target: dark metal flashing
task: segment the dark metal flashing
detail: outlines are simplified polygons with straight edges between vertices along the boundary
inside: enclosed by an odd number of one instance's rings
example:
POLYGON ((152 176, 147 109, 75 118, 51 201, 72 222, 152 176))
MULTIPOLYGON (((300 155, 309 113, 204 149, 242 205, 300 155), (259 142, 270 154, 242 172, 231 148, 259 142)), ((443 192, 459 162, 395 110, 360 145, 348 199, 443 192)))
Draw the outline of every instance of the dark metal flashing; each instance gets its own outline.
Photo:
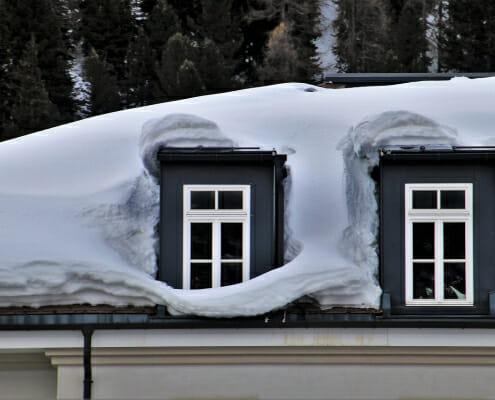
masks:
POLYGON ((163 163, 178 163, 182 162, 195 163, 229 162, 236 163, 254 162, 265 163, 272 163, 283 164, 286 160, 287 156, 282 154, 277 154, 276 150, 270 151, 261 151, 254 148, 223 148, 203 147, 202 146, 189 148, 161 148, 158 154, 158 159, 163 163))
POLYGON ((241 318, 212 318, 188 316, 151 316, 147 314, 69 314, 47 315, 0 315, 0 330, 71 330, 87 328, 95 329, 232 329, 277 328, 312 328, 335 327, 390 328, 410 328, 414 327, 429 328, 495 328, 495 316, 489 315, 460 315, 442 316, 408 315, 387 317, 383 314, 358 314, 354 313, 332 314, 304 314, 279 311, 260 316, 241 318))
POLYGON ((416 160, 420 161, 435 160, 484 160, 491 161, 495 160, 495 147, 491 146, 462 146, 440 145, 392 145, 383 147, 378 150, 381 158, 384 160, 396 161, 394 160, 416 160))
POLYGON ((466 77, 472 79, 491 77, 495 76, 495 73, 334 73, 325 75, 324 82, 327 83, 350 86, 364 86, 387 85, 399 84, 411 82, 424 81, 432 81, 449 80, 455 77, 466 77))

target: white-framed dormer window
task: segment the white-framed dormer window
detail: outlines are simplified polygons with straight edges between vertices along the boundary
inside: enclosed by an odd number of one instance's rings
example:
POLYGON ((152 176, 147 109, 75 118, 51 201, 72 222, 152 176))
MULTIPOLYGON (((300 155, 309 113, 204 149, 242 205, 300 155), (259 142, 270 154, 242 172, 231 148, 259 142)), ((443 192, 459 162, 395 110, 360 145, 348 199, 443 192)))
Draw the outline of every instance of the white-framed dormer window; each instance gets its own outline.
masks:
POLYGON ((250 185, 183 185, 183 289, 198 289, 225 286, 242 282, 249 279, 250 273, 250 240, 250 214, 251 194, 250 185))
POLYGON ((438 184, 426 183, 424 184, 405 184, 405 247, 406 305, 436 306, 441 305, 473 305, 473 214, 472 183, 450 183, 438 184))

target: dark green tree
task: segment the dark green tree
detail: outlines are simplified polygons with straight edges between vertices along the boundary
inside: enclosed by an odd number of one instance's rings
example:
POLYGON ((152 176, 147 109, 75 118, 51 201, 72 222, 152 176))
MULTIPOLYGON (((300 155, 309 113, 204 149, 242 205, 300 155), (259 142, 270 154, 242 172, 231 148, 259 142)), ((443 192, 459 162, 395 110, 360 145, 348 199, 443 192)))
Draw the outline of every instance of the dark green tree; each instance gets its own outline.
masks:
POLYGON ((495 2, 488 0, 456 0, 443 4, 442 13, 443 17, 440 22, 439 31, 439 71, 476 72, 491 72, 495 70, 495 2))
POLYGON ((148 41, 144 43, 149 46, 149 64, 143 65, 147 75, 146 79, 149 81, 150 91, 150 96, 148 104, 166 100, 167 94, 165 89, 160 83, 160 79, 157 73, 157 69, 161 62, 163 51, 168 41, 172 36, 180 31, 180 21, 173 7, 169 4, 167 0, 154 0, 153 2, 149 2, 148 7, 153 5, 144 23, 144 33, 148 36, 148 41))
POLYGON ((140 7, 142 11, 145 15, 149 15, 155 6, 157 2, 157 0, 141 0, 140 3, 140 7))
POLYGON ((200 52, 199 59, 197 62, 197 70, 206 89, 209 93, 228 90, 237 87, 238 83, 234 79, 233 75, 234 71, 232 64, 223 63, 224 58, 218 46, 214 41, 207 38, 202 41, 200 45, 200 52))
POLYGON ((233 0, 201 0, 201 13, 199 16, 195 32, 198 35, 192 39, 198 42, 203 57, 203 61, 199 63, 196 67, 208 92, 214 92, 230 90, 238 87, 235 77, 235 71, 237 71, 239 62, 238 54, 242 40, 240 22, 240 17, 233 12, 233 0))
POLYGON ((369 0, 365 1, 355 0, 332 0, 336 7, 336 18, 333 23, 333 28, 336 41, 333 49, 336 56, 336 68, 342 72, 385 72, 389 70, 390 61, 393 55, 390 49, 389 34, 389 20, 386 12, 386 8, 382 0, 369 0))
POLYGON ((94 49, 90 49, 89 54, 84 61, 84 74, 86 79, 90 86, 90 90, 89 99, 90 99, 89 108, 91 115, 97 115, 119 110, 120 97, 116 79, 114 75, 109 72, 108 65, 98 54, 94 49))
POLYGON ((176 97, 189 97, 198 95, 203 92, 203 84, 195 66, 193 62, 188 59, 185 59, 178 71, 176 75, 177 83, 177 88, 175 93, 171 93, 176 97))
POLYGON ((202 93, 203 89, 203 85, 197 73, 197 69, 195 65, 198 59, 198 50, 190 39, 180 33, 177 33, 169 39, 162 54, 161 61, 157 67, 157 73, 162 90, 166 93, 168 98, 173 99, 195 96, 202 93), (186 80, 185 76, 191 76, 187 84, 191 91, 187 93, 186 89, 182 86, 186 80), (179 79, 179 72, 182 66, 182 70, 183 79, 179 79), (193 77, 197 74, 199 79, 193 77), (187 61, 186 65, 183 64, 187 61))
POLYGON ((139 28, 138 34, 134 41, 130 44, 126 57, 126 71, 124 88, 125 90, 125 106, 129 108, 147 105, 157 101, 164 100, 164 97, 156 96, 153 92, 153 80, 156 76, 155 71, 153 67, 155 62, 148 38, 143 29, 139 28))
MULTIPOLYGON (((321 71, 318 61, 316 46, 313 41, 320 35, 319 26, 319 21, 321 2, 317 0, 255 0, 254 4, 251 4, 251 10, 248 18, 252 20, 265 21, 265 26, 271 22, 273 25, 268 33, 267 40, 271 39, 277 28, 283 23, 285 33, 298 55, 298 62, 296 68, 296 77, 285 77, 280 74, 278 81, 297 80, 311 82, 316 80, 321 71)), ((282 41, 272 41, 272 50, 267 47, 267 41, 264 47, 264 60, 262 64, 257 64, 266 71, 267 65, 266 56, 269 51, 273 51, 273 45, 282 41)), ((272 67, 276 68, 276 64, 272 67)))
POLYGON ((155 5, 151 10, 144 24, 145 31, 149 39, 150 45, 153 51, 157 53, 157 57, 160 58, 162 50, 169 38, 176 33, 181 31, 179 19, 173 7, 169 4, 167 0, 155 0, 155 5))
POLYGON ((0 93, 3 93, 0 97, 0 141, 5 139, 7 129, 12 123, 12 105, 13 93, 12 82, 10 78, 10 71, 11 73, 13 59, 11 53, 11 34, 8 23, 12 16, 9 13, 9 9, 7 8, 4 0, 0 0, 0 93))
POLYGON ((101 59, 104 59, 109 71, 115 76, 116 80, 119 85, 125 80, 125 61, 128 49, 133 38, 136 32, 136 22, 132 15, 131 6, 131 0, 81 0, 81 28, 79 33, 81 37, 85 54, 88 55, 92 47, 101 59))
POLYGON ((12 71, 9 76, 13 83, 15 96, 12 106, 11 114, 12 118, 6 133, 6 138, 16 137, 28 133, 51 127, 57 124, 59 117, 57 109, 50 99, 43 80, 41 71, 38 65, 38 54, 37 45, 33 35, 28 42, 24 51, 16 66, 12 71))
POLYGON ((392 58, 390 67, 396 72, 427 72, 431 64, 431 59, 429 55, 429 44, 427 36, 427 32, 429 28, 427 18, 433 11, 434 1, 430 0, 389 0, 390 41, 392 58))
POLYGON ((22 57, 26 43, 30 41, 31 37, 35 38, 38 51, 38 63, 50 100, 57 106, 60 123, 72 120, 75 112, 75 105, 72 96, 73 83, 69 74, 71 57, 70 52, 70 44, 64 10, 56 6, 62 1, 38 0, 4 0, 2 6, 3 12, 10 17, 2 23, 12 34, 9 38, 9 50, 13 60, 18 60, 22 57))

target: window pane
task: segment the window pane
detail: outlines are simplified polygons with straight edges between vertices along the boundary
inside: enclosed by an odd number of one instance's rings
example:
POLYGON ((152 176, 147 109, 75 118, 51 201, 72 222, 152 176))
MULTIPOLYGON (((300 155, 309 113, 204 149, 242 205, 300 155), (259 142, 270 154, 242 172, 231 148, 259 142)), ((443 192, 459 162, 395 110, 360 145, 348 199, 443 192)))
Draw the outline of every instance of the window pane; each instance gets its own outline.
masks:
POLYGON ((421 191, 413 190, 413 209, 437 209, 437 191, 421 191))
POLYGON ((221 286, 226 286, 242 282, 242 263, 221 263, 221 286))
POLYGON ((465 209, 465 191, 461 190, 462 191, 441 191, 441 209, 465 209))
POLYGON ((434 223, 413 223, 413 259, 434 259, 434 223))
POLYGON ((212 223, 191 223, 191 259, 212 259, 212 223))
POLYGON ((444 299, 466 299, 465 271, 465 263, 445 263, 444 266, 444 299))
POLYGON ((191 191, 191 209, 215 209, 215 191, 191 191))
POLYGON ((444 235, 444 259, 465 259, 465 222, 447 223, 446 221, 443 225, 444 235))
POLYGON ((218 198, 219 203, 218 208, 221 209, 243 209, 243 191, 219 191, 218 198))
POLYGON ((212 263, 191 263, 191 272, 190 289, 195 289, 212 288, 212 263))
POLYGON ((413 299, 435 299, 434 286, 434 263, 413 263, 413 299))
POLYGON ((221 259, 242 259, 242 231, 243 223, 221 223, 221 259))

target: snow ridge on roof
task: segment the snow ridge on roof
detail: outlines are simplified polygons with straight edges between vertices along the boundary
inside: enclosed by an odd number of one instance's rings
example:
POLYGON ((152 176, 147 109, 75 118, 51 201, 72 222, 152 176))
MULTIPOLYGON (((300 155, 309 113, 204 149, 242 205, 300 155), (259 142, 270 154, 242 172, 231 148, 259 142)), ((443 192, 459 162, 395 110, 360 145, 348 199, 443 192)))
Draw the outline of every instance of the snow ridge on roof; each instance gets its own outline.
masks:
POLYGON ((261 314, 283 306, 305 295, 311 295, 324 307, 379 307, 380 288, 377 282, 377 223, 375 185, 369 173, 378 162, 377 147, 396 144, 495 145, 494 78, 471 80, 458 78, 448 82, 424 82, 386 87, 327 90, 303 84, 286 84, 184 100, 104 115, 44 131, 0 144, 0 306, 33 306, 71 304, 149 305, 164 304, 179 313, 224 317, 261 314), (240 146, 273 149, 288 154, 289 178, 286 183, 286 265, 247 282, 223 288, 189 291, 173 289, 155 279, 159 189, 156 182, 156 150, 161 146, 240 146))

